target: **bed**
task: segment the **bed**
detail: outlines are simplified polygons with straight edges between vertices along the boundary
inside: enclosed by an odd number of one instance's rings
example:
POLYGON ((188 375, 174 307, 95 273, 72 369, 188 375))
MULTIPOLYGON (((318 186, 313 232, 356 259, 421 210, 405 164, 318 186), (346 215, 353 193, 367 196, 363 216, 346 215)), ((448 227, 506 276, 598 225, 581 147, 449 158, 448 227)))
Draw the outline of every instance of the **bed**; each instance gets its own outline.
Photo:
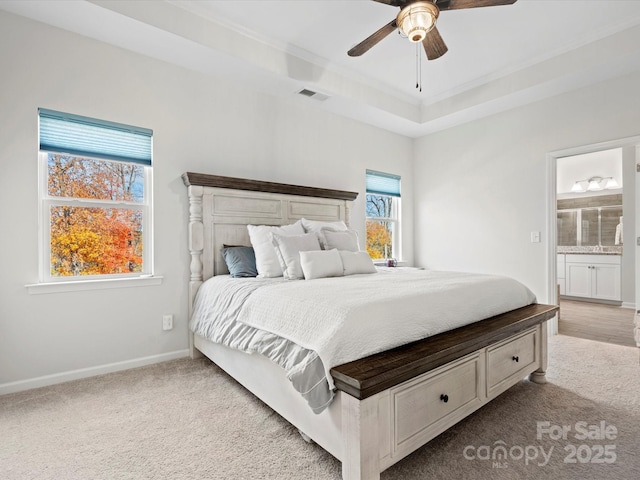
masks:
MULTIPOLYGON (((190 332, 191 357, 206 356, 297 428, 306 440, 315 442, 342 462, 343 479, 378 479, 381 472, 470 414, 527 376, 536 383, 544 383, 547 364, 547 321, 555 316, 558 307, 533 303, 428 337, 334 366, 329 374, 336 393, 329 406, 318 413, 312 411, 305 400, 292 386, 284 370, 263 355, 249 354, 211 341, 190 332)), ((228 273, 220 252, 223 245, 250 245, 246 225, 289 225, 303 218, 321 222, 344 221, 348 226, 355 192, 265 182, 187 172, 183 176, 189 197, 190 319, 193 313, 194 300, 204 281, 228 273)))

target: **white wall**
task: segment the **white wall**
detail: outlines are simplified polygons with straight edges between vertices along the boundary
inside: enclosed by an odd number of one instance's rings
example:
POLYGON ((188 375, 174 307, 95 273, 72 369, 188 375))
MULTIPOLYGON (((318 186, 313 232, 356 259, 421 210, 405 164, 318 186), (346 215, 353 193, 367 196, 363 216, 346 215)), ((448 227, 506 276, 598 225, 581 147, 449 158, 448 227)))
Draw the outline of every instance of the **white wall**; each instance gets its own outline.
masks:
POLYGON ((547 220, 549 188, 555 188, 547 177, 547 152, 638 135, 640 131, 640 97, 637 93, 640 73, 635 73, 473 122, 421 138, 415 144, 414 184, 416 241, 415 250, 416 263, 438 269, 467 270, 511 275, 530 286, 541 302, 548 301, 548 263, 547 220), (531 231, 542 231, 542 243, 530 243, 531 231))
POLYGON ((127 367, 143 357, 158 359, 184 354, 187 344, 187 290, 189 258, 187 247, 187 196, 180 175, 189 171, 356 191, 361 192, 352 212, 353 225, 364 239, 364 191, 366 167, 403 176, 404 245, 405 261, 413 262, 412 140, 315 109, 311 100, 277 98, 248 90, 240 85, 173 66, 0 11, 0 159, 1 251, 0 298, 0 393, 73 377, 69 372, 80 370, 79 376, 100 372, 100 366, 124 362, 110 368, 127 367), (37 295, 29 295, 24 285, 38 281, 37 107, 42 107, 154 129, 155 273, 165 277, 161 286, 37 295), (160 330, 163 313, 175 314, 174 330, 167 332, 160 330))

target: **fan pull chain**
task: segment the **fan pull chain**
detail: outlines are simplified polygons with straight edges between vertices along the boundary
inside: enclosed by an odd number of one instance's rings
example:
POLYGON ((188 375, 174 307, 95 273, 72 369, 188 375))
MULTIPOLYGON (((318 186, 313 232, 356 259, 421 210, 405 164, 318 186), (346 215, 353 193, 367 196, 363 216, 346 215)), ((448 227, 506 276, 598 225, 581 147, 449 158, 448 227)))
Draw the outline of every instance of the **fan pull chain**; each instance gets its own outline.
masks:
MULTIPOLYGON (((419 61, 418 56, 419 56, 418 52, 418 48, 416 48, 416 89, 420 88, 419 87, 419 72, 418 74, 419 69, 418 64, 419 61)), ((416 45, 417 47, 417 44, 416 45)))
POLYGON ((420 86, 419 91, 422 92, 422 59, 423 57, 421 48, 418 48, 419 60, 419 70, 420 86))
POLYGON ((422 93, 422 71, 421 64, 422 60, 421 49, 421 43, 417 41, 416 46, 416 88, 422 93))

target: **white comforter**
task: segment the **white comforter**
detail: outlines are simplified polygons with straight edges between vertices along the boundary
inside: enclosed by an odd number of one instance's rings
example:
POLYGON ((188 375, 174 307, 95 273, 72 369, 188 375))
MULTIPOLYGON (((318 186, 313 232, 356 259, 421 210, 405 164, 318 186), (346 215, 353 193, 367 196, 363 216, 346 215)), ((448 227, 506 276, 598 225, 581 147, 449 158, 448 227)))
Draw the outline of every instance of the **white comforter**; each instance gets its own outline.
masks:
POLYGON ((232 278, 226 274, 210 278, 200 286, 195 300, 193 312, 189 325, 193 333, 213 342, 251 354, 256 353, 265 356, 284 369, 294 389, 302 395, 315 413, 320 413, 330 404, 334 396, 334 392, 329 386, 324 367, 320 358, 316 352, 304 348, 289 340, 269 332, 246 325, 236 320, 247 299, 256 291, 264 286, 287 282, 282 278, 232 278))
POLYGON ((332 367, 407 343, 421 339, 533 303, 536 298, 529 289, 520 283, 507 277, 465 273, 432 271, 413 269, 380 269, 380 273, 303 281, 287 281, 267 284, 251 293, 238 313, 237 321, 277 335, 319 354, 331 389, 334 385, 329 371, 332 367))

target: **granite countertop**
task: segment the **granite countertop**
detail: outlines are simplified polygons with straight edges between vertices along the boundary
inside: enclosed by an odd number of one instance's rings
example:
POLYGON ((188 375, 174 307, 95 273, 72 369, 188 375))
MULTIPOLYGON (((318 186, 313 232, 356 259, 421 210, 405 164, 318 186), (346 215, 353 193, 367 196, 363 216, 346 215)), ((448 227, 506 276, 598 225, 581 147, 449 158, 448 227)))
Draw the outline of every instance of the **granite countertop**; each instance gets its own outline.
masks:
POLYGON ((622 246, 604 246, 600 247, 592 246, 579 247, 575 246, 560 246, 556 248, 558 254, 580 254, 603 255, 622 255, 622 246))

